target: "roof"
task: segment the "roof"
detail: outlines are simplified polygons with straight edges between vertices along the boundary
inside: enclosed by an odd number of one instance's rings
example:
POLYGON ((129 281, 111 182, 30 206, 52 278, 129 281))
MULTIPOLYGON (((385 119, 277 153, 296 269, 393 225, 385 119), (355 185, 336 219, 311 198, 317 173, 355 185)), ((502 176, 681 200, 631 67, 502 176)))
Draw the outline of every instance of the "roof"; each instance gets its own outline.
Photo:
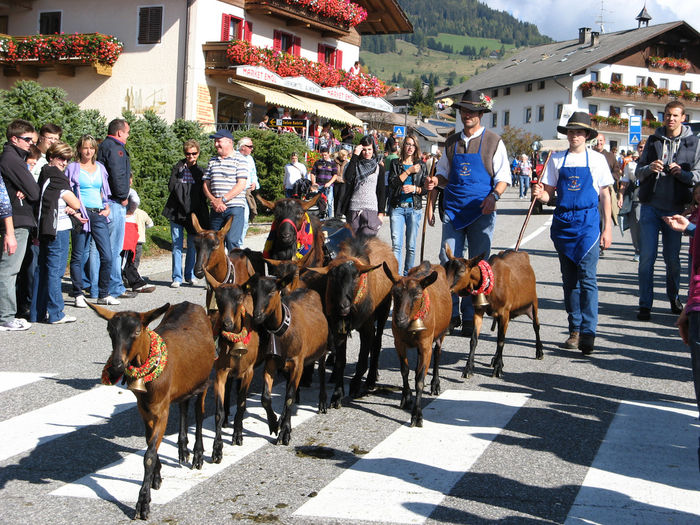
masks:
POLYGON ((499 63, 449 90, 444 96, 451 96, 462 93, 468 89, 483 90, 556 77, 571 76, 596 64, 607 61, 626 51, 666 33, 667 40, 691 39, 684 46, 700 45, 700 34, 683 20, 604 34, 599 35, 599 45, 591 48, 590 43, 582 44, 576 39, 537 46, 525 49, 508 60, 499 63))
POLYGON ((437 138, 439 138, 439 135, 438 135, 427 128, 428 127, 422 126, 418 126, 414 129, 423 136, 428 139, 437 138))
POLYGON ((362 35, 389 34, 396 34, 413 33, 413 26, 408 17, 399 4, 397 0, 353 0, 358 4, 365 8, 368 13, 367 19, 355 28, 362 35))

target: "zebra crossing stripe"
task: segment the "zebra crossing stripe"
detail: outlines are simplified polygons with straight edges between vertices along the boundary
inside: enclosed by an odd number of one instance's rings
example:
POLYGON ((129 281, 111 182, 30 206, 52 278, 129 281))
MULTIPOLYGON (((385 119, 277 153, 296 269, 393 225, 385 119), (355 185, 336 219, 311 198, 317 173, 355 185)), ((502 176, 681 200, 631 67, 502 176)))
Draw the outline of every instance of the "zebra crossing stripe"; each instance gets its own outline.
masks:
POLYGON ((0 372, 0 393, 6 391, 39 381, 43 379, 48 379, 57 375, 58 374, 46 373, 18 372, 0 372))
POLYGON ((113 415, 136 406, 135 397, 131 392, 123 388, 111 386, 99 386, 88 391, 41 408, 0 422, 0 436, 2 436, 2 447, 0 447, 0 462, 86 426, 102 423, 113 415))
MULTIPOLYGON (((159 455, 162 465, 161 475, 163 482, 159 490, 151 492, 153 504, 165 504, 202 482, 207 480, 271 442, 265 412, 260 403, 260 395, 250 397, 243 424, 244 428, 243 446, 231 446, 231 429, 225 429, 224 438, 223 458, 221 463, 217 464, 210 463, 214 434, 214 417, 205 418, 203 432, 205 455, 205 461, 202 470, 190 470, 190 464, 178 465, 177 433, 165 437, 159 448, 159 455)), ((128 456, 74 482, 63 486, 53 491, 50 495, 102 499, 131 504, 137 501, 139 489, 143 479, 143 457, 145 452, 145 448, 128 456)), ((299 405, 292 419, 292 428, 296 428, 305 421, 317 414, 317 408, 306 405, 299 405)), ((279 415, 283 396, 273 396, 273 405, 279 415)), ((189 435, 190 451, 194 441, 194 427, 190 427, 189 435)))
POLYGON ((342 520, 361 520, 377 522, 410 523, 423 523, 449 491, 473 464, 512 417, 529 399, 528 395, 520 393, 502 393, 479 391, 447 390, 424 408, 424 426, 420 428, 401 427, 320 491, 317 496, 299 508, 293 515, 342 520))
POLYGON ((570 525, 588 523, 700 523, 700 475, 698 471, 698 440, 700 432, 695 405, 682 403, 622 401, 565 522, 570 525))

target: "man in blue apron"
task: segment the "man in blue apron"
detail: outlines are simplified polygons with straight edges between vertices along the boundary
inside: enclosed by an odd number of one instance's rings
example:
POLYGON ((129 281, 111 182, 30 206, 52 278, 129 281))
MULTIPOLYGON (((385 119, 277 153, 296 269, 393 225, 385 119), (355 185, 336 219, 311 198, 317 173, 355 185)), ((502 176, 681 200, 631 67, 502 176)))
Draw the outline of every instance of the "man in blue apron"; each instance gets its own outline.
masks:
MULTIPOLYGON (((444 211, 440 260, 444 263, 447 259, 444 247, 446 242, 456 257, 464 257, 467 250, 470 258, 483 254, 485 258, 489 256, 496 218, 496 203, 512 181, 509 162, 505 145, 499 136, 483 127, 480 122, 484 114, 491 112, 493 103, 489 97, 479 92, 469 90, 452 106, 458 108, 464 131, 449 136, 445 145, 445 153, 436 166, 437 185, 444 189, 443 199, 444 211)), ((463 298, 460 307, 457 296, 453 296, 452 329, 462 324, 462 335, 470 338, 473 325, 473 308, 471 298, 463 298)), ((432 188, 436 181, 429 181, 428 188, 432 188)))
POLYGON ((558 126, 557 131, 568 136, 569 150, 552 154, 539 183, 533 187, 533 196, 545 203, 557 196, 557 206, 555 210, 550 235, 559 256, 564 294, 565 307, 568 314, 569 336, 563 345, 567 349, 579 348, 585 356, 593 352, 598 314, 598 292, 596 271, 600 251, 610 246, 612 235, 611 200, 609 188, 614 182, 606 158, 596 151, 586 149, 586 143, 597 136, 597 131, 591 127, 590 115, 583 112, 574 112, 566 126, 558 126), (602 233, 600 229, 599 202, 602 213, 602 233))

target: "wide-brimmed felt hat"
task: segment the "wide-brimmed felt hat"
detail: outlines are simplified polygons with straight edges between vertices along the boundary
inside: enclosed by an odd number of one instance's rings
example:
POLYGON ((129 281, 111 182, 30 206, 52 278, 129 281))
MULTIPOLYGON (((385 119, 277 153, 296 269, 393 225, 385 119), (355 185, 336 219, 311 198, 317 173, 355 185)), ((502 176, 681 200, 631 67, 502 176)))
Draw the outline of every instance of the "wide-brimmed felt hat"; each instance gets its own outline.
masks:
POLYGON ((566 135, 568 130, 584 130, 588 132, 588 136, 587 141, 596 138, 598 134, 597 130, 591 126, 591 117, 588 113, 581 111, 573 113, 565 126, 557 126, 557 131, 562 134, 566 135))
POLYGON ((462 96, 460 101, 453 103, 453 107, 460 109, 466 109, 472 111, 478 111, 486 113, 491 112, 493 105, 492 99, 483 93, 477 91, 467 90, 462 96))

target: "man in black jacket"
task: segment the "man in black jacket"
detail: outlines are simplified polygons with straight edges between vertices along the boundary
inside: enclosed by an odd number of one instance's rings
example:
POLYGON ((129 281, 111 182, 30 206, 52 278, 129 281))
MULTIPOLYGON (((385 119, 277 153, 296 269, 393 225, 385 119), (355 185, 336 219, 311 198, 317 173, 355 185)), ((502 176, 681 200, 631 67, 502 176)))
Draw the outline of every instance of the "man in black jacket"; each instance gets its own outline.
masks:
MULTIPOLYGON (((0 172, 5 183, 12 207, 14 231, 18 249, 11 255, 0 252, 0 331, 11 331, 27 330, 31 325, 23 319, 16 319, 17 308, 15 284, 25 253, 30 230, 37 226, 33 205, 40 199, 40 190, 25 162, 27 153, 34 140, 35 129, 31 123, 17 118, 9 124, 6 134, 8 140, 0 157, 0 172)), ((4 227, 0 232, 4 233, 4 227)))

